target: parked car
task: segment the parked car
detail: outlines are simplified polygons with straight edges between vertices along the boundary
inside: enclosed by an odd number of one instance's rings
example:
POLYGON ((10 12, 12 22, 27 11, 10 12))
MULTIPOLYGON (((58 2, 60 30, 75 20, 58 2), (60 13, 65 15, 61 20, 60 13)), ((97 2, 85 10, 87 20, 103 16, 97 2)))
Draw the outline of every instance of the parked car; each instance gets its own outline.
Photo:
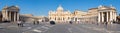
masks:
POLYGON ((55 21, 50 21, 50 24, 53 25, 55 24, 55 21))

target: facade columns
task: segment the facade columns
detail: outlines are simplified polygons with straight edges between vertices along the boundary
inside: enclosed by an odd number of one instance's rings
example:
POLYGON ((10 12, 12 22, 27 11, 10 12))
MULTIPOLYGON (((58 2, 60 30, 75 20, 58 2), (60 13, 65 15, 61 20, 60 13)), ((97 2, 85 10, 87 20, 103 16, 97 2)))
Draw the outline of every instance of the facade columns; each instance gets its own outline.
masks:
POLYGON ((101 12, 99 12, 98 15, 98 22, 99 24, 101 20, 100 17, 101 12))
POLYGON ((105 12, 100 12, 98 14, 98 22, 105 22, 105 20, 103 19, 107 18, 106 21, 107 22, 109 23, 107 24, 112 24, 113 19, 115 22, 116 20, 116 13, 111 11, 108 11, 107 13, 106 11, 104 15, 104 13, 105 12), (106 15, 105 17, 105 14, 107 14, 106 15))
POLYGON ((114 12, 112 12, 112 21, 113 21, 115 16, 114 12))
POLYGON ((110 21, 112 21, 113 17, 112 18, 113 15, 111 11, 110 14, 110 21))
POLYGON ((16 21, 16 12, 14 12, 14 21, 16 21))
POLYGON ((104 22, 104 16, 103 12, 101 12, 102 16, 102 22, 104 22))
POLYGON ((114 17, 113 18, 115 22, 116 20, 116 14, 117 13, 113 12, 114 17))
POLYGON ((114 19, 114 21, 116 17, 115 16, 116 16, 114 11, 114 19))
POLYGON ((6 16, 5 19, 8 20, 8 10, 4 11, 6 12, 6 16))
POLYGON ((19 21, 19 13, 17 13, 17 21, 19 21))
POLYGON ((109 15, 107 11, 106 14, 107 12, 107 23, 109 19, 108 18, 109 18, 108 14, 109 15))
POLYGON ((11 22, 11 12, 9 12, 9 19, 11 22))
POLYGON ((114 15, 115 15, 115 20, 116 22, 116 17, 117 17, 116 11, 114 15))

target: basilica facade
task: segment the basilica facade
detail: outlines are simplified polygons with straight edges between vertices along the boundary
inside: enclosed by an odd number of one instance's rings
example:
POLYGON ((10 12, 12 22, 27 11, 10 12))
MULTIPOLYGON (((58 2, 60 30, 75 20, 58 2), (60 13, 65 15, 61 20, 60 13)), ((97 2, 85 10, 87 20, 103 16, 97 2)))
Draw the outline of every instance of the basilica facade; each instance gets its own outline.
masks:
POLYGON ((74 10, 76 11, 72 13, 68 10, 64 10, 62 6, 60 5, 59 5, 56 11, 50 10, 49 13, 48 17, 50 21, 53 20, 51 21, 62 22, 67 22, 72 20, 73 21, 79 21, 79 18, 77 17, 83 17, 81 16, 86 14, 87 13, 80 10, 74 10))
POLYGON ((57 12, 50 10, 49 15, 49 20, 51 20, 59 22, 67 21, 71 20, 71 15, 70 11, 67 10, 67 11, 64 10, 60 4, 59 6, 56 11, 57 12))
POLYGON ((80 10, 75 10, 72 14, 68 9, 67 11, 63 9, 63 8, 60 4, 57 9, 58 10, 53 11, 55 10, 50 10, 48 14, 48 17, 50 21, 53 20, 51 21, 62 22, 74 21, 77 22, 82 22, 95 23, 103 23, 108 22, 106 23, 111 23, 111 21, 116 21, 116 16, 117 16, 115 7, 111 6, 105 6, 101 5, 95 8, 91 8, 87 10, 89 11, 85 12, 80 10))

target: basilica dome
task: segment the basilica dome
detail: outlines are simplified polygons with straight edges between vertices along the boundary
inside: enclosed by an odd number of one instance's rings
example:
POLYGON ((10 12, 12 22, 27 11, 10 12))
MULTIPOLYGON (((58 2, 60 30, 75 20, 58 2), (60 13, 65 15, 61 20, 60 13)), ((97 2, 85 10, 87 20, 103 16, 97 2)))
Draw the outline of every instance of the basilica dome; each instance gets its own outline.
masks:
POLYGON ((63 8, 60 4, 59 7, 58 6, 57 10, 63 10, 63 8))

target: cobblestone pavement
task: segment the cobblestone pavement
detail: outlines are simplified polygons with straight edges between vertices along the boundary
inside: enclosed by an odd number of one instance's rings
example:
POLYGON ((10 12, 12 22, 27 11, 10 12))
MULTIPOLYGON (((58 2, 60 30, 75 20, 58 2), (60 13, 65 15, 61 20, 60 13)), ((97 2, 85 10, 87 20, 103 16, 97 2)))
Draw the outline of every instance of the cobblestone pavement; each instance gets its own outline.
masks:
POLYGON ((59 23, 58 25, 58 23, 54 25, 51 25, 47 22, 48 23, 44 22, 39 23, 41 24, 35 25, 31 23, 26 23, 25 22, 24 27, 18 27, 17 24, 9 23, 0 23, 0 33, 120 33, 120 28, 119 30, 120 26, 119 24, 117 24, 105 25, 101 24, 97 25, 98 24, 94 24, 80 23, 75 24, 77 23, 70 24, 68 23, 59 23))

